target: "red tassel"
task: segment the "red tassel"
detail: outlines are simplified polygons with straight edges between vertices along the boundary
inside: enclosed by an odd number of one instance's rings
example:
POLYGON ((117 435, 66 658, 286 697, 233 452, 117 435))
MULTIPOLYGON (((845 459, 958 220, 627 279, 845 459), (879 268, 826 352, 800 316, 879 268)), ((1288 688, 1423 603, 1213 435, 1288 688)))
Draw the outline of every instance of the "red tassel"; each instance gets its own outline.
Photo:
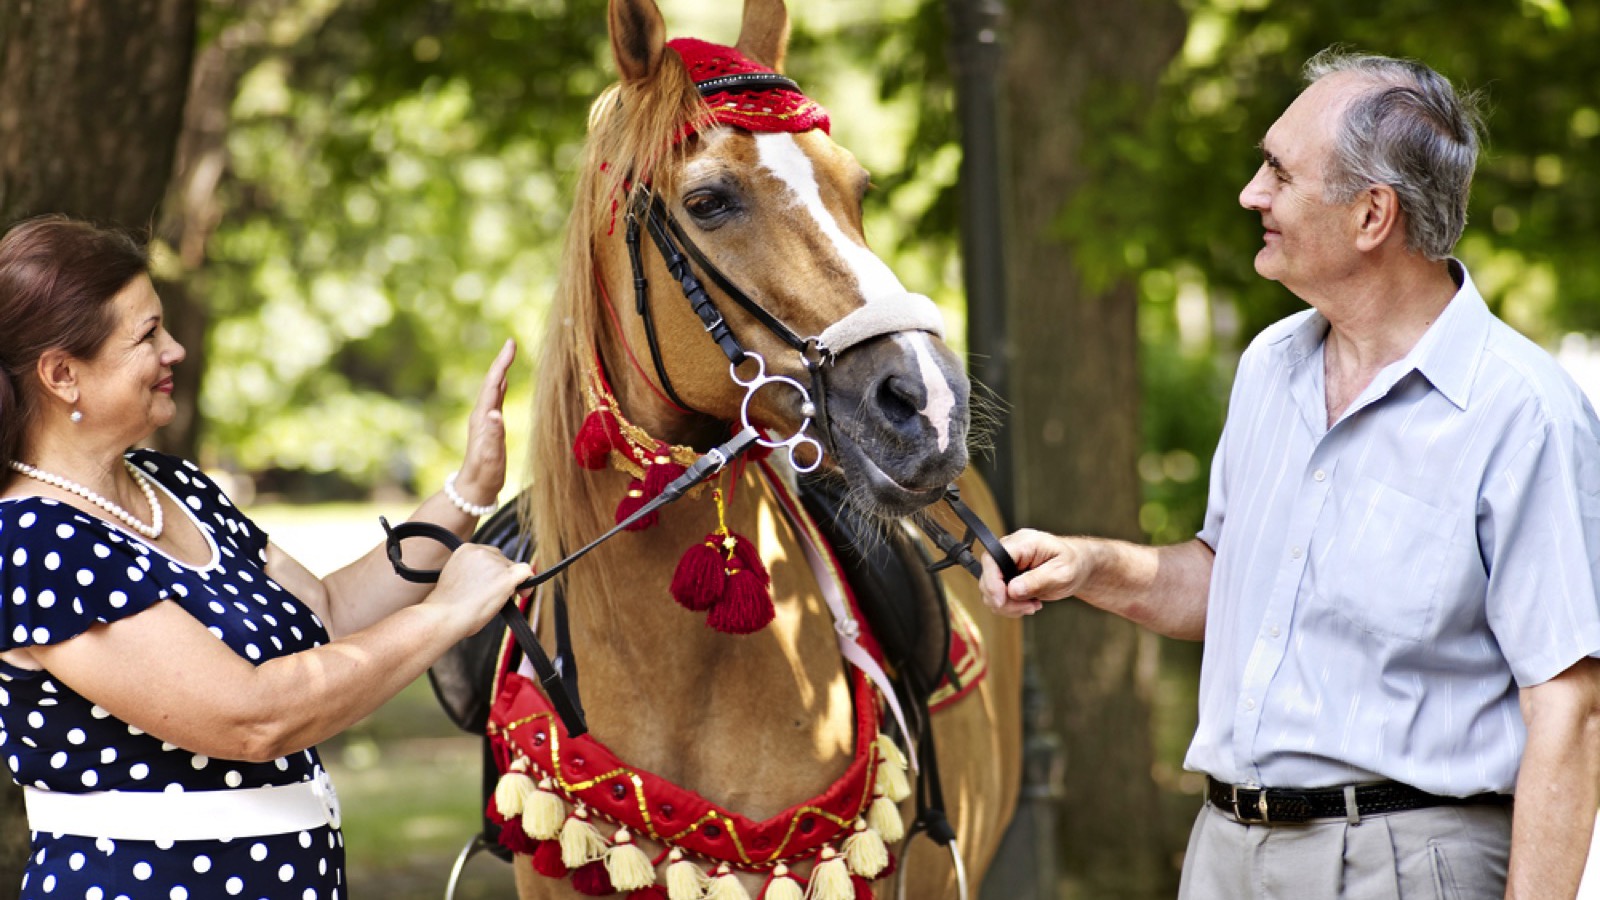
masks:
POLYGON ((580 867, 572 873, 573 887, 577 892, 586 896, 606 896, 616 893, 603 861, 595 861, 580 867))
POLYGON ((512 853, 522 855, 531 855, 535 853, 538 842, 527 834, 518 821, 506 822, 502 820, 498 838, 500 844, 512 853))
POLYGON ((851 880, 855 890, 855 900, 874 900, 874 895, 869 882, 865 879, 861 877, 852 875, 851 880))
POLYGON ((746 570, 757 576, 761 585, 764 589, 770 587, 770 575, 766 568, 755 543, 742 535, 730 534, 734 541, 733 553, 736 560, 746 570))
MULTIPOLYGON (((628 489, 616 509, 615 521, 621 523, 648 502, 645 493, 643 483, 636 478, 629 482, 628 489)), ((658 512, 651 512, 629 526, 626 530, 633 531, 642 531, 656 524, 659 518, 658 512)))
POLYGON ((562 861, 562 855, 559 841, 550 841, 539 841, 532 854, 532 865, 535 871, 544 876, 554 878, 564 878, 570 872, 562 861))
POLYGON ((590 412, 585 418, 574 442, 573 451, 579 465, 586 469, 597 470, 605 467, 610 451, 624 442, 616 419, 609 409, 602 407, 590 412))
POLYGON ((649 499, 659 496, 672 481, 684 473, 685 467, 676 463, 671 459, 669 446, 663 443, 658 448, 646 469, 644 484, 644 496, 649 499))
POLYGON ((724 596, 728 582, 727 565, 721 546, 722 537, 714 533, 706 536, 703 541, 689 548, 680 560, 670 585, 670 591, 675 600, 687 609, 699 612, 707 611, 724 596))
POLYGON ((665 888, 657 885, 652 885, 630 892, 627 896, 627 900, 669 900, 669 895, 665 888))

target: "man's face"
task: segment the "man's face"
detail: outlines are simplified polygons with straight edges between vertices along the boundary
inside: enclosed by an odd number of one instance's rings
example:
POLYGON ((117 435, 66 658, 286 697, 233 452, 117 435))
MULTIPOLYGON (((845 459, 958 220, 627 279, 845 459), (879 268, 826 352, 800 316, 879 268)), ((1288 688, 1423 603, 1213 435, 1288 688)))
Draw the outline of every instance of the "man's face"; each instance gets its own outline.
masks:
POLYGON ((1325 201, 1325 171, 1332 152, 1334 130, 1344 108, 1362 84, 1353 74, 1341 73, 1325 77, 1309 86, 1274 123, 1260 144, 1264 161, 1240 195, 1241 206, 1260 213, 1265 231, 1263 243, 1253 262, 1261 277, 1278 281, 1301 298, 1309 299, 1347 273, 1357 260, 1354 239, 1359 216, 1354 203, 1334 204, 1325 201))

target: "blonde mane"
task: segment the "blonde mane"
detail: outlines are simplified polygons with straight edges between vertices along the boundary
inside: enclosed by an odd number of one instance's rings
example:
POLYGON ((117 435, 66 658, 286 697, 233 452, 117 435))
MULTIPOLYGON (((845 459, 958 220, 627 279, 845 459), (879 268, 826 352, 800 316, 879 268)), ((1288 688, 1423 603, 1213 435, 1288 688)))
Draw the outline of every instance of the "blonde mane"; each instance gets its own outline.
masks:
POLYGON ((518 513, 537 539, 536 565, 542 570, 598 535, 574 533, 573 523, 609 519, 615 498, 603 498, 586 489, 588 476, 575 462, 571 448, 586 412, 585 387, 606 316, 597 287, 595 243, 611 228, 621 229, 631 190, 666 189, 687 142, 708 124, 710 115, 679 56, 668 47, 656 74, 645 80, 615 84, 601 94, 590 110, 589 134, 567 231, 557 290, 539 350, 532 414, 532 438, 529 460, 530 485, 518 513))

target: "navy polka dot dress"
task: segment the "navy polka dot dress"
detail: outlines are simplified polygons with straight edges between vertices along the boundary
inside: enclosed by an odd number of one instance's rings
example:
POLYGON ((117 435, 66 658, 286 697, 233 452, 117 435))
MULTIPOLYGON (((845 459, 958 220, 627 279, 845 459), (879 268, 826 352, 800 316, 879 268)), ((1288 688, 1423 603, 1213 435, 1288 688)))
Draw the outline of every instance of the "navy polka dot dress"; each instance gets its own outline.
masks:
MULTIPOLYGON (((163 601, 176 602, 236 653, 256 664, 328 642, 328 634, 316 615, 264 573, 267 538, 191 463, 144 449, 128 456, 193 517, 213 549, 211 564, 195 568, 172 559, 127 531, 61 503, 34 497, 0 501, 0 650, 61 642, 99 623, 112 623, 163 601)), ((21 893, 22 900, 228 900, 333 900, 346 897, 342 835, 333 827, 232 840, 134 841, 34 832, 21 893)), ((261 764, 208 758, 161 741, 115 718, 43 671, 23 670, 0 661, 0 751, 17 783, 43 790, 76 793, 103 791, 207 791, 297 783, 315 778, 321 766, 314 748, 261 764)))

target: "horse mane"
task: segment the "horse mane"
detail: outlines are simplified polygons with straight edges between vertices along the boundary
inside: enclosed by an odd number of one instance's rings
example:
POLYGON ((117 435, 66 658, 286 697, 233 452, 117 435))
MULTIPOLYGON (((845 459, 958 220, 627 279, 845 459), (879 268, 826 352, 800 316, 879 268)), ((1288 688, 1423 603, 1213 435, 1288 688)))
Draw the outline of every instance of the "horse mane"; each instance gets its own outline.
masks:
POLYGON ((536 567, 543 569, 599 535, 578 533, 596 521, 609 521, 616 498, 600 497, 589 489, 589 475, 577 465, 571 448, 587 411, 585 393, 606 313, 597 286, 595 243, 612 230, 620 228, 633 191, 670 188, 662 181, 672 176, 687 143, 709 123, 711 114, 677 53, 669 48, 653 76, 612 85, 599 96, 589 111, 589 132, 567 228, 556 293, 539 349, 532 413, 532 438, 528 461, 531 483, 518 509, 522 521, 537 537, 536 567))

